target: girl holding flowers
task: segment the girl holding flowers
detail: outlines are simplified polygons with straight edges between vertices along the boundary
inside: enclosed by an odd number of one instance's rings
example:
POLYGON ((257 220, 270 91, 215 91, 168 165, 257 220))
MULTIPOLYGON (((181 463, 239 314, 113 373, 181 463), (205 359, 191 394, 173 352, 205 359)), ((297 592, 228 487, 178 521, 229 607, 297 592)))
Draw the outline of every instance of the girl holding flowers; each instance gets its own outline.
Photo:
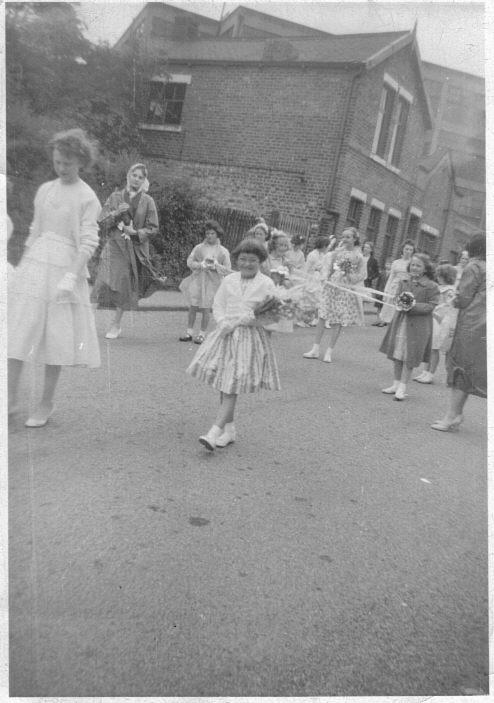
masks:
POLYGON ((360 250, 358 231, 352 227, 342 231, 340 245, 336 250, 326 255, 322 273, 322 287, 321 300, 318 310, 319 317, 313 347, 309 352, 303 354, 304 359, 319 359, 320 344, 325 331, 326 322, 330 324, 330 341, 323 360, 329 364, 332 360, 332 353, 340 334, 342 327, 357 325, 363 325, 363 308, 361 299, 353 292, 362 287, 366 274, 366 267, 364 258, 360 250))
POLYGON ((187 260, 187 266, 192 270, 192 274, 183 280, 179 287, 187 301, 189 305, 187 333, 180 337, 180 341, 188 342, 193 340, 195 344, 200 344, 204 341, 210 317, 210 311, 214 297, 219 287, 223 277, 231 272, 230 256, 228 250, 222 246, 219 237, 224 234, 220 224, 212 219, 205 222, 205 238, 203 242, 194 247, 187 260), (202 314, 200 333, 194 337, 194 328, 196 317, 199 310, 202 314))
POLYGON ((299 325, 304 326, 309 326, 316 323, 317 311, 319 305, 322 290, 321 277, 325 254, 327 253, 330 241, 328 237, 320 236, 315 240, 313 251, 308 254, 305 267, 305 278, 299 302, 300 315, 299 318, 299 325))
POLYGON ((408 268, 409 277, 399 284, 396 310, 391 324, 388 328, 380 348, 394 364, 394 381, 391 386, 383 389, 382 393, 394 395, 395 400, 402 401, 406 394, 406 385, 415 367, 419 366, 422 361, 429 362, 430 358, 432 337, 432 314, 440 299, 440 288, 434 281, 434 269, 427 254, 417 253, 412 256, 408 268))
MULTIPOLYGON (((401 251, 401 258, 394 261, 391 265, 390 273, 386 282, 383 300, 389 303, 393 301, 398 291, 401 281, 408 279, 408 266, 411 258, 415 251, 415 245, 412 240, 406 239, 403 244, 401 251)), ((393 318, 393 309, 388 304, 381 307, 380 317, 380 321, 377 326, 383 327, 390 323, 393 318)))
POLYGON ((235 441, 234 413, 238 394, 262 390, 280 390, 280 385, 277 364, 271 344, 270 335, 262 326, 274 321, 269 313, 270 305, 266 305, 275 294, 275 286, 272 280, 260 272, 260 266, 267 256, 266 248, 255 239, 246 239, 239 244, 232 255, 239 270, 224 278, 214 298, 213 313, 217 326, 199 349, 187 370, 189 374, 213 387, 220 392, 220 405, 213 425, 207 434, 198 439, 209 451, 235 441), (255 315, 255 308, 259 311, 266 310, 266 315, 255 315))
POLYGON ((78 176, 81 169, 90 166, 94 158, 94 148, 81 129, 72 129, 55 135, 50 143, 54 168, 57 178, 41 185, 36 194, 34 204, 34 216, 26 246, 26 251, 16 271, 9 294, 8 319, 8 356, 9 414, 16 411, 18 385, 24 361, 40 361, 46 366, 42 400, 26 423, 27 427, 36 428, 45 426, 54 409, 54 396, 62 366, 78 366, 99 367, 100 355, 93 313, 89 298, 87 262, 99 244, 97 220, 101 207, 94 191, 78 176))

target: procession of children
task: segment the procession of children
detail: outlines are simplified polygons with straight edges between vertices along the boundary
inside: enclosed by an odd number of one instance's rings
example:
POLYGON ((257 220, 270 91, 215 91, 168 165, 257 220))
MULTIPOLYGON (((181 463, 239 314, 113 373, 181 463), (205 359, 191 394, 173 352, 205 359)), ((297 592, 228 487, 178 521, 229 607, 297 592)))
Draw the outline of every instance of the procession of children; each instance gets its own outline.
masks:
MULTIPOLYGON (((400 258, 390 264, 387 282, 379 269, 372 242, 361 242, 358 230, 350 225, 338 237, 316 236, 311 253, 305 259, 306 238, 269 227, 261 217, 231 253, 222 243, 223 229, 214 219, 204 222, 204 239, 192 249, 186 263, 191 272, 179 285, 189 307, 186 328, 179 341, 198 344, 197 351, 186 371, 219 392, 219 407, 210 429, 198 439, 209 451, 229 445, 237 439, 234 415, 239 394, 280 389, 280 378, 271 338, 273 333, 294 331, 292 326, 315 327, 313 346, 300 359, 333 363, 335 347, 344 328, 364 325, 364 305, 379 305, 379 326, 388 327, 379 349, 393 362, 393 383, 381 391, 403 402, 414 367, 423 367, 415 382, 431 384, 442 353, 455 360, 455 366, 448 362, 448 382, 456 399, 461 388, 461 410, 469 394, 485 396, 485 343, 478 346, 474 358, 462 361, 461 330, 455 334, 458 306, 474 310, 476 325, 485 325, 485 236, 480 235, 467 246, 472 262, 466 264, 460 278, 454 266, 443 262, 435 269, 426 253, 417 252, 413 240, 402 243, 400 258), (322 354, 320 345, 327 334, 330 342, 322 354), (468 281, 468 297, 462 289, 462 281, 468 281), (199 314, 201 327, 194 329, 199 314)), ((150 294, 160 282, 149 260, 149 238, 159 225, 154 201, 147 194, 147 167, 139 162, 129 169, 126 188, 110 196, 102 211, 96 195, 80 177, 80 170, 89 165, 93 157, 92 145, 80 129, 57 134, 50 143, 56 179, 43 184, 36 195, 34 218, 24 257, 9 281, 8 357, 9 361, 9 417, 18 414, 18 385, 24 361, 37 361, 45 364, 45 382, 40 402, 25 423, 30 428, 44 427, 54 411, 54 396, 62 366, 99 366, 100 354, 87 280, 87 262, 98 245, 98 223, 111 223, 111 234, 103 251, 92 297, 93 303, 109 298, 117 312, 106 338, 114 341, 120 336, 123 311, 136 308, 138 299, 150 294)), ((446 417, 431 426, 438 431, 456 431, 461 421, 448 410, 446 417)))

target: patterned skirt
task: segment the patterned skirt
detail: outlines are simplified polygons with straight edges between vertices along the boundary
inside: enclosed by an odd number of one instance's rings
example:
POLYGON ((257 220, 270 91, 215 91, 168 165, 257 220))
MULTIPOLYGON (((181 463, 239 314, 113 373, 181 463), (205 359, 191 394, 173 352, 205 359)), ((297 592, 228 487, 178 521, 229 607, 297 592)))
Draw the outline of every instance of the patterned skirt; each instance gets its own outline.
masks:
POLYGON ((364 323, 362 300, 349 289, 342 290, 327 284, 323 286, 319 308, 319 317, 325 319, 329 324, 345 326, 363 325, 364 323))
POLYGON ((234 394, 252 392, 260 390, 280 390, 280 383, 277 365, 269 333, 262 328, 241 325, 237 327, 229 334, 223 337, 220 328, 216 328, 199 348, 187 370, 190 375, 225 393, 234 394))

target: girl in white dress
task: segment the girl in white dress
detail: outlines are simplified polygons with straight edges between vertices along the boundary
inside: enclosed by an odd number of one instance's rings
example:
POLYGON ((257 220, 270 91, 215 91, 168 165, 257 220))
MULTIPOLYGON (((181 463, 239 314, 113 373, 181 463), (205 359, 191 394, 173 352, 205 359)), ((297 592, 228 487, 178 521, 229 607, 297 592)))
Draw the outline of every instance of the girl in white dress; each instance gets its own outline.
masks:
POLYGON ((189 306, 188 319, 188 326, 185 334, 180 337, 180 341, 189 342, 193 340, 195 344, 200 344, 204 341, 210 317, 210 311, 215 294, 219 287, 223 277, 231 272, 230 256, 228 250, 222 246, 218 237, 224 234, 220 225, 215 220, 208 220, 205 224, 205 240, 193 249, 187 260, 187 265, 192 271, 191 275, 184 279, 179 286, 189 306), (198 311, 202 313, 201 325, 199 334, 194 337, 194 328, 196 317, 198 311))
MULTIPOLYGON (((388 279, 385 286, 384 291, 383 301, 389 303, 393 302, 402 281, 407 280, 408 276, 408 266, 415 251, 415 243, 411 240, 405 240, 402 247, 401 254, 401 258, 393 261, 388 279)), ((388 305, 384 305, 381 310, 380 315, 380 323, 376 326, 384 327, 392 321, 394 314, 394 308, 388 305)))
POLYGON ((311 326, 317 319, 317 312, 321 297, 322 287, 322 271, 325 254, 327 253, 330 241, 328 237, 320 236, 315 241, 314 245, 315 249, 308 254, 304 271, 305 277, 301 296, 299 300, 300 317, 298 325, 302 326, 311 326))
POLYGON ((74 129, 56 135, 50 142, 54 169, 58 178, 40 185, 34 203, 34 217, 26 244, 26 251, 16 271, 9 297, 8 316, 8 349, 9 413, 15 412, 19 379, 25 361, 37 361, 45 364, 45 380, 41 402, 26 423, 26 427, 43 427, 54 410, 53 399, 62 366, 78 366, 99 367, 100 355, 92 308, 89 299, 87 263, 98 245, 98 228, 97 219, 101 208, 95 193, 79 176, 80 169, 91 165, 95 151, 82 130, 74 129))
POLYGON ((280 390, 280 385, 277 365, 271 343, 270 335, 256 319, 253 312, 256 305, 275 293, 275 286, 272 280, 260 272, 260 266, 267 256, 266 248, 255 239, 246 239, 239 244, 232 254, 239 270, 225 277, 214 298, 213 313, 217 326, 199 349, 187 370, 189 374, 212 386, 220 392, 220 406, 213 425, 207 434, 198 439, 209 451, 235 441, 234 412, 238 394, 262 390, 280 390))

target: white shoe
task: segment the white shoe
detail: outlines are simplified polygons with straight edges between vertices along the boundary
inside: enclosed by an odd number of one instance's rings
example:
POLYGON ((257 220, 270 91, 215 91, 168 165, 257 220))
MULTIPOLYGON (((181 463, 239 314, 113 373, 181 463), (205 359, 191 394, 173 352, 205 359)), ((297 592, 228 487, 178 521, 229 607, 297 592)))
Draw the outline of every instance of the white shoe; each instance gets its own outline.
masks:
POLYGON ((235 428, 233 423, 227 423, 224 428, 223 433, 217 438, 216 442, 216 446, 221 448, 225 447, 229 444, 235 442, 236 438, 236 433, 235 428))
POLYGON ((394 399, 398 401, 402 401, 406 396, 406 385, 402 383, 400 383, 395 393, 394 398, 394 399))
POLYGON ((315 349, 314 346, 310 351, 303 354, 303 357, 309 359, 318 359, 319 357, 319 348, 315 349))
POLYGON ((430 372, 424 372, 421 376, 414 379, 415 380, 420 383, 427 384, 432 384, 433 382, 433 374, 430 372))
POLYGON ((381 392, 385 394, 395 394, 398 388, 398 382, 394 382, 391 386, 384 389, 383 388, 381 392))
POLYGON ((214 424, 206 435, 199 437, 199 442, 209 450, 212 451, 215 449, 217 440, 222 433, 222 429, 214 424))
POLYGON ((332 349, 330 348, 328 348, 324 356, 323 361, 327 363, 331 363, 332 361, 331 355, 332 349))
POLYGON ((118 338, 121 334, 121 328, 112 327, 106 334, 105 337, 107 339, 114 339, 118 338))
POLYGON ((38 408, 30 418, 25 422, 25 426, 31 428, 37 428, 44 427, 47 423, 54 411, 54 407, 52 404, 50 408, 38 408))
POLYGON ((420 374, 413 378, 413 381, 423 382, 421 380, 424 376, 427 373, 424 371, 423 370, 420 374))

